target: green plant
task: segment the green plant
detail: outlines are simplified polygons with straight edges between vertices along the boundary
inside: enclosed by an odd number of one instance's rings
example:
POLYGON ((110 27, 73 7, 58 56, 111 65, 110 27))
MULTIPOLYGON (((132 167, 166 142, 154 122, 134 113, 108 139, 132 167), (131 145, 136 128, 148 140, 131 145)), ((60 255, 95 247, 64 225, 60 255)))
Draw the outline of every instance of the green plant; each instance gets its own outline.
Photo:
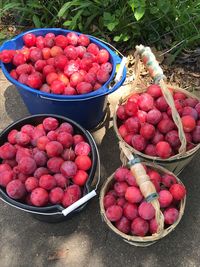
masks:
POLYGON ((0 21, 3 23, 8 14, 11 16, 13 23, 31 27, 62 27, 94 35, 113 43, 121 49, 126 50, 134 47, 136 43, 143 43, 147 45, 155 46, 160 49, 167 48, 178 45, 173 51, 177 54, 184 47, 192 47, 199 44, 200 36, 199 26, 200 22, 200 0, 172 0, 168 1, 158 0, 149 1, 143 0, 85 0, 86 1, 78 0, 67 1, 59 0, 50 1, 44 0, 4 0, 0 2, 0 21))

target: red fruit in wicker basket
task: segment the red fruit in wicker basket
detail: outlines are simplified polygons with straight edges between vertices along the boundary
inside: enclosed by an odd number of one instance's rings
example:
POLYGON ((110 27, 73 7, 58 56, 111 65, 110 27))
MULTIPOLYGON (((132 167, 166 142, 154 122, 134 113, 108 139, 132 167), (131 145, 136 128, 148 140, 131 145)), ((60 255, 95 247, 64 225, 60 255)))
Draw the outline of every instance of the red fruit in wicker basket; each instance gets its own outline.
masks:
POLYGON ((157 143, 156 146, 156 152, 158 156, 165 159, 165 158, 169 158, 172 154, 172 150, 171 147, 168 142, 162 141, 161 141, 157 143))
POLYGON ((184 131, 187 132, 192 132, 194 129, 196 125, 195 119, 191 116, 190 115, 186 115, 181 118, 183 126, 184 131))
POLYGON ((157 156, 156 149, 155 145, 151 144, 148 144, 145 149, 144 153, 147 155, 155 157, 153 156, 157 156))
POLYGON ((126 138, 124 137, 128 135, 128 131, 125 125, 126 124, 122 124, 118 129, 119 132, 122 138, 126 138))
POLYGON ((175 223, 177 220, 179 216, 179 211, 175 208, 169 208, 165 210, 164 213, 164 219, 165 223, 170 225, 175 223))
POLYGON ((151 85, 147 88, 147 93, 152 96, 152 97, 157 98, 161 96, 162 96, 162 92, 160 86, 159 86, 155 84, 151 85))
POLYGON ((139 119, 135 117, 136 118, 131 117, 127 119, 124 124, 125 124, 126 127, 130 133, 138 133, 141 125, 139 119))
POLYGON ((152 125, 148 123, 145 123, 141 126, 140 131, 140 135, 142 136, 147 140, 148 140, 154 137, 155 133, 155 127, 152 125))
POLYGON ((158 198, 161 208, 165 208, 169 206, 172 202, 173 198, 172 194, 167 190, 161 190, 159 193, 159 200, 158 198))
POLYGON ((169 119, 162 119, 158 124, 157 126, 159 131, 164 134, 165 134, 170 131, 174 129, 175 127, 175 125, 173 121, 169 119))
POLYGON ((147 114, 147 117, 146 118, 147 122, 154 125, 158 124, 161 120, 162 118, 162 114, 159 110, 155 109, 150 110, 147 114))
POLYGON ((132 174, 131 171, 128 171, 126 175, 125 176, 125 180, 128 184, 128 185, 132 186, 136 186, 137 187, 136 179, 135 178, 132 174))
POLYGON ((111 206, 114 205, 115 205, 116 201, 116 198, 112 195, 108 195, 108 193, 105 197, 104 195, 104 200, 103 201, 105 210, 106 209, 111 206))
POLYGON ((165 136, 165 140, 172 146, 170 147, 177 148, 181 145, 181 143, 179 137, 178 131, 176 130, 171 130, 173 131, 169 131, 165 136))
POLYGON ((132 145, 135 149, 139 151, 143 151, 145 148, 147 143, 144 137, 138 134, 135 134, 132 138, 132 145))
POLYGON ((184 102, 185 106, 189 106, 194 108, 198 103, 199 101, 198 100, 194 98, 188 97, 188 98, 184 100, 184 102))
POLYGON ((155 103, 157 108, 162 112, 167 111, 168 107, 169 107, 164 97, 162 96, 158 98, 155 103))
POLYGON ((131 225, 131 230, 132 234, 138 236, 142 236, 142 237, 146 235, 149 229, 149 225, 147 221, 139 217, 134 219, 131 225))
POLYGON ((197 125, 192 133, 192 137, 193 143, 198 144, 196 143, 200 143, 200 123, 198 127, 197 125))
POLYGON ((117 205, 123 207, 127 202, 125 198, 123 197, 119 197, 116 202, 117 205))
POLYGON ((139 96, 138 103, 138 104, 141 110, 146 111, 146 112, 152 109, 154 105, 154 101, 152 97, 152 96, 147 93, 143 93, 139 96))
POLYGON ((162 174, 162 184, 168 188, 170 188, 172 185, 177 183, 177 182, 176 178, 172 175, 168 174, 164 174, 163 176, 162 174))
POLYGON ((155 215, 155 210, 151 203, 143 202, 139 205, 138 210, 138 212, 141 218, 145 219, 146 220, 151 220, 155 215))
POLYGON ((149 176, 151 180, 155 180, 160 183, 161 181, 161 177, 159 173, 156 171, 151 169, 147 171, 147 173, 149 176))
POLYGON ((110 220, 112 222, 114 222, 120 220, 121 216, 122 218, 123 211, 122 207, 121 207, 117 205, 113 205, 109 207, 108 208, 106 211, 106 215, 109 221, 110 220))
POLYGON ((123 207, 123 213, 126 218, 130 220, 132 220, 136 218, 137 216, 138 218, 138 208, 136 204, 130 203, 126 203, 123 207))
POLYGON ((128 234, 130 232, 130 228, 131 224, 130 219, 129 221, 126 217, 122 216, 120 220, 115 222, 115 225, 118 230, 126 234, 128 234))
POLYGON ((122 182, 126 180, 126 176, 129 172, 129 170, 125 167, 120 167, 115 171, 114 176, 115 180, 119 182, 122 182))
POLYGON ((174 100, 182 100, 186 99, 186 95, 184 93, 180 92, 175 92, 173 96, 174 100))
POLYGON ((117 112, 117 117, 122 120, 125 120, 127 117, 127 115, 125 111, 125 106, 124 105, 120 105, 118 108, 116 114, 117 112))
POLYGON ((176 183, 178 184, 173 184, 170 188, 169 190, 175 200, 180 200, 184 198, 186 194, 186 190, 184 186, 180 184, 176 183))
POLYGON ((125 107, 125 111, 128 116, 135 116, 137 114, 138 108, 137 104, 134 102, 127 102, 124 107, 125 107))
POLYGON ((133 203, 138 203, 142 201, 143 197, 143 195, 141 193, 140 189, 134 186, 129 186, 131 187, 128 187, 125 193, 125 198, 128 202, 133 203))
POLYGON ((140 122, 141 123, 145 123, 146 121, 147 116, 147 112, 140 110, 138 110, 136 115, 140 122))
POLYGON ((184 116, 188 115, 192 117, 196 120, 198 119, 198 113, 196 109, 189 106, 185 106, 187 107, 184 107, 182 112, 182 116, 184 116))
POLYGON ((156 145, 158 142, 163 141, 164 141, 164 135, 157 130, 156 130, 155 134, 151 141, 152 143, 152 144, 156 145))
POLYGON ((153 234, 157 232, 157 230, 158 226, 155 218, 154 218, 150 220, 149 225, 149 230, 151 234, 153 234))
POLYGON ((116 192, 117 196, 122 197, 124 196, 126 191, 128 187, 128 184, 125 182, 116 182, 114 185, 114 189, 116 192))

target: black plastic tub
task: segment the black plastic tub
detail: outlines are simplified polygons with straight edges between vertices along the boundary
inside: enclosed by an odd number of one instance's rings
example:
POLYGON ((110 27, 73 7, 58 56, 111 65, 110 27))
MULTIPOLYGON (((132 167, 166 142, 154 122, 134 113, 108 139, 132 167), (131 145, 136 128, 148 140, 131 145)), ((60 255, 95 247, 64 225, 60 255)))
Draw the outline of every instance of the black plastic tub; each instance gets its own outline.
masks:
MULTIPOLYGON (((77 123, 72 120, 65 117, 60 116, 51 114, 40 114, 38 115, 34 115, 23 118, 11 124, 0 133, 0 146, 4 144, 7 140, 8 133, 14 129, 20 130, 21 127, 26 124, 36 125, 41 123, 46 117, 53 117, 57 119, 59 123, 66 122, 70 123, 74 128, 75 133, 84 135, 91 148, 91 159, 93 163, 88 175, 88 179, 83 189, 83 196, 87 194, 92 190, 91 185, 95 175, 97 166, 97 150, 95 142, 93 138, 90 133, 77 123)), ((47 222, 51 223, 52 222, 59 222, 63 221, 67 219, 73 215, 83 210, 87 203, 87 202, 82 205, 65 217, 62 212, 65 208, 60 205, 54 205, 43 207, 37 207, 28 205, 10 198, 7 194, 4 188, 0 186, 0 197, 3 201, 9 205, 21 210, 29 213, 33 215, 36 219, 47 222)))

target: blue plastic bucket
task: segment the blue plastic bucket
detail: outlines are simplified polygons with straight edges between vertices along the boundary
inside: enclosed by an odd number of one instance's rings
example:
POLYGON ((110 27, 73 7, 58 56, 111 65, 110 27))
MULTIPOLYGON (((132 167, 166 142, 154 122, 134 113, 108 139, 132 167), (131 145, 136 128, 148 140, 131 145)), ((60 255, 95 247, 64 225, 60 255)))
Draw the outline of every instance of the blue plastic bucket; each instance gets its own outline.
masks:
MULTIPOLYGON (((107 101, 107 95, 117 90, 123 83, 126 77, 126 68, 124 67, 122 75, 119 82, 118 82, 111 88, 109 88, 109 84, 113 81, 116 71, 116 66, 121 63, 122 59, 112 50, 106 45, 100 41, 93 37, 88 35, 89 39, 100 47, 105 49, 109 52, 110 56, 110 61, 113 65, 113 69, 110 77, 108 81, 99 89, 90 93, 82 95, 75 95, 71 96, 50 94, 31 88, 25 85, 20 83, 11 77, 9 73, 12 67, 11 64, 5 64, 1 62, 1 67, 3 72, 5 76, 11 83, 15 85, 28 109, 31 114, 40 114, 44 113, 49 114, 55 114, 65 116, 77 122, 85 128, 87 129, 91 129, 98 125, 101 121, 106 113, 107 101)), ((62 34, 66 34, 71 31, 58 28, 44 28, 42 29, 36 29, 25 32, 20 34, 14 38, 3 43, 0 49, 1 51, 5 49, 18 49, 22 48, 23 44, 23 35, 27 33, 33 33, 38 36, 39 35, 44 35, 50 32, 54 33, 56 35, 62 34)), ((75 32, 79 35, 81 33, 75 32)))

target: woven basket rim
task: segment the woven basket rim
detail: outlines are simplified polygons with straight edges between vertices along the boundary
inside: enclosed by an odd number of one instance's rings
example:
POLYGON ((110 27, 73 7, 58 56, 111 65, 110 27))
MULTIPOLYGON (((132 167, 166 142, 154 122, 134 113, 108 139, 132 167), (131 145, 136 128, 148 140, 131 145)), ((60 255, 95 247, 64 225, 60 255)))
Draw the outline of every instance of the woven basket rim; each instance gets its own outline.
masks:
MULTIPOLYGON (((173 156, 166 159, 161 158, 159 157, 155 157, 147 155, 137 150, 124 141, 124 140, 121 136, 118 130, 117 123, 117 109, 119 106, 121 104, 126 102, 129 96, 134 94, 134 92, 131 93, 131 94, 125 97, 122 97, 118 104, 116 105, 113 117, 113 126, 116 134, 119 140, 123 142, 131 152, 140 156, 146 159, 154 161, 159 162, 159 161, 164 163, 167 162, 172 162, 181 159, 189 157, 196 153, 199 149, 200 147, 200 143, 198 144, 193 148, 187 151, 186 152, 185 154, 181 154, 179 153, 173 156)), ((182 92, 190 97, 198 99, 200 102, 200 98, 199 98, 191 93, 183 89, 178 87, 174 87, 173 90, 182 92)), ((144 92, 146 91, 145 89, 141 89, 140 92, 135 91, 135 94, 144 92)))
MULTIPOLYGON (((167 235, 172 231, 175 229, 175 228, 179 223, 184 213, 186 201, 186 196, 180 201, 180 205, 179 214, 178 220, 172 225, 165 229, 159 234, 154 234, 151 236, 140 237, 138 236, 133 236, 125 234, 120 231, 107 219, 103 203, 103 199, 110 185, 114 178, 114 173, 107 178, 102 187, 100 193, 99 202, 100 200, 100 209, 101 215, 108 227, 118 235, 122 237, 125 241, 129 243, 133 242, 132 245, 136 245, 138 243, 136 242, 141 243, 140 247, 141 246, 147 246, 146 242, 152 242, 148 245, 150 245, 161 239, 167 235), (142 245, 143 242, 144 245, 142 245)), ((157 170, 164 173, 170 174, 174 176, 178 182, 180 184, 184 185, 182 182, 176 175, 165 168, 160 166, 155 166, 151 163, 147 162, 140 162, 143 164, 152 167, 157 170)))

